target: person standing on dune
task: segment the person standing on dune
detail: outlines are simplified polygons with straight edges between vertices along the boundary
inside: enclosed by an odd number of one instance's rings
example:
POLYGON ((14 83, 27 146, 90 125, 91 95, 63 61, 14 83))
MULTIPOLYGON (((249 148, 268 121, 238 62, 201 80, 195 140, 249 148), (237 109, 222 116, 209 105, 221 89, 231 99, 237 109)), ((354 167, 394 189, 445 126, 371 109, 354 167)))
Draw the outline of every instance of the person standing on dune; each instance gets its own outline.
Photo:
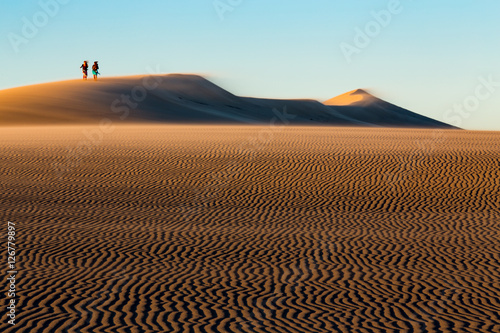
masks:
POLYGON ((99 62, 95 61, 92 67, 92 71, 94 79, 95 80, 97 80, 97 75, 99 74, 98 70, 99 68, 98 63, 99 62))
POLYGON ((86 80, 88 75, 88 62, 86 61, 85 60, 83 64, 80 68, 82 69, 83 75, 83 79, 86 80))

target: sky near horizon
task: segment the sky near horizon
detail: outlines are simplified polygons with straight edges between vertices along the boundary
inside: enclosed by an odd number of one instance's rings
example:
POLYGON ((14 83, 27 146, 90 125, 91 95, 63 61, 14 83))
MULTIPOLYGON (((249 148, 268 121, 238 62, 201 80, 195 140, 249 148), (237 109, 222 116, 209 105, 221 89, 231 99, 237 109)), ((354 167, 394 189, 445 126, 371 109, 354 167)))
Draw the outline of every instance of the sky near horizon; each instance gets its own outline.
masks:
POLYGON ((99 61, 102 77, 145 74, 152 68, 162 73, 198 73, 236 95, 275 98, 309 98, 323 101, 353 89, 364 88, 381 98, 415 112, 468 129, 500 130, 500 19, 500 1, 496 0, 317 0, 313 1, 299 0, 156 0, 132 1, 25 0, 0 2, 0 89, 53 81, 81 78, 80 66, 83 60, 99 61))

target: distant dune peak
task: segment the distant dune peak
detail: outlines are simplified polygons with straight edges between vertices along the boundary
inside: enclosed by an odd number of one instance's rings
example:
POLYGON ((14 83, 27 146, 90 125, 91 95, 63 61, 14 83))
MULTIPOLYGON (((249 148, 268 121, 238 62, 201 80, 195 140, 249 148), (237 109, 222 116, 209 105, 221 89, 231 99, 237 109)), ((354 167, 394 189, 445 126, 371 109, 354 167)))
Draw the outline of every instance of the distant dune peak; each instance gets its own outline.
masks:
POLYGON ((343 106, 364 104, 365 105, 370 103, 377 99, 377 98, 362 89, 356 89, 328 100, 324 102, 325 105, 338 106, 343 106))

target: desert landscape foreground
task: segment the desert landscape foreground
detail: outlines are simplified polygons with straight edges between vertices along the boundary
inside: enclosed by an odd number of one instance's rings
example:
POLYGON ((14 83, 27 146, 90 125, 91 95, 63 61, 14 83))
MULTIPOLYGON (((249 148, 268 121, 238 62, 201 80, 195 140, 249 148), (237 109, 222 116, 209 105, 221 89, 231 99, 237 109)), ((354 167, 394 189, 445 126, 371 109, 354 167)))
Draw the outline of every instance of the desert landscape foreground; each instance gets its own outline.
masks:
POLYGON ((1 321, 1 332, 500 332, 500 243, 499 159, 500 133, 457 130, 286 126, 123 124, 98 135, 94 125, 73 125, 17 127, 13 125, 0 129, 1 220, 16 222, 19 265, 16 327, 1 321))

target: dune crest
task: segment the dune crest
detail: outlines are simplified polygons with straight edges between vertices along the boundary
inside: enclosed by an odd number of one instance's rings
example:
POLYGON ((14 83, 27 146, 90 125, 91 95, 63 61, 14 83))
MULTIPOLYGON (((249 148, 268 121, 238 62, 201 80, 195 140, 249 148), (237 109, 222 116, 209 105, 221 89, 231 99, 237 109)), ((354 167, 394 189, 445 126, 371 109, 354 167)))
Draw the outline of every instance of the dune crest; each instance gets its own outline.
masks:
POLYGON ((338 106, 357 105, 361 105, 359 104, 365 105, 372 102, 377 98, 372 95, 361 89, 357 89, 346 93, 330 99, 324 102, 325 105, 338 106))

